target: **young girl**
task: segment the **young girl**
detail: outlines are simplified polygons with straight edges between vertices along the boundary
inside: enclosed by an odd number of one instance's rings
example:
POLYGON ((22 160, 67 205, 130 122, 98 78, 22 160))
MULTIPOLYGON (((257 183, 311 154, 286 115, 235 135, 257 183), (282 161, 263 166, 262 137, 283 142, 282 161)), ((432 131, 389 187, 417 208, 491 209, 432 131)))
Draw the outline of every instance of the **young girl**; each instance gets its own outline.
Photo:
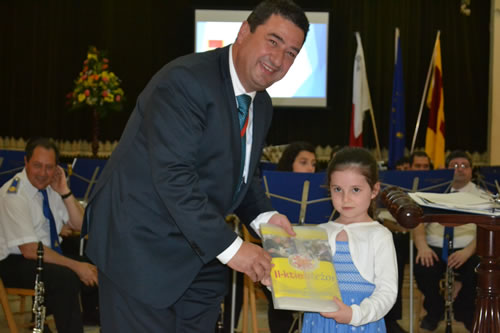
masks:
POLYGON ((376 197, 380 188, 376 161, 367 150, 360 148, 345 148, 337 152, 327 169, 328 183, 334 207, 340 215, 337 220, 320 225, 328 231, 329 239, 333 254, 333 260, 343 300, 334 299, 339 306, 339 311, 327 313, 308 313, 304 315, 303 333, 316 332, 364 332, 386 332, 383 316, 393 307, 397 293, 397 271, 396 256, 391 232, 383 226, 371 218, 372 202, 376 197))

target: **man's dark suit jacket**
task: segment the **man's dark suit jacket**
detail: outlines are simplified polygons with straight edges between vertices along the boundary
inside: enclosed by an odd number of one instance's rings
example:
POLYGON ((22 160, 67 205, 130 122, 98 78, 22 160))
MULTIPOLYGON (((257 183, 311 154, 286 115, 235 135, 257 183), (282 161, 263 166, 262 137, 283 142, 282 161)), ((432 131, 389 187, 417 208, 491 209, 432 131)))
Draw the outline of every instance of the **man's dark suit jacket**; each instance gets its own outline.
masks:
POLYGON ((156 308, 169 307, 184 293, 202 267, 213 260, 235 240, 236 235, 225 221, 225 216, 233 211, 245 222, 250 222, 260 213, 272 209, 255 174, 272 117, 272 103, 266 91, 258 92, 253 103, 253 140, 248 182, 236 193, 240 170, 241 146, 236 101, 229 70, 229 47, 213 51, 181 57, 166 65, 153 77, 139 97, 118 145, 107 164, 90 199, 86 212, 89 229, 88 255, 102 273, 135 298, 156 308))

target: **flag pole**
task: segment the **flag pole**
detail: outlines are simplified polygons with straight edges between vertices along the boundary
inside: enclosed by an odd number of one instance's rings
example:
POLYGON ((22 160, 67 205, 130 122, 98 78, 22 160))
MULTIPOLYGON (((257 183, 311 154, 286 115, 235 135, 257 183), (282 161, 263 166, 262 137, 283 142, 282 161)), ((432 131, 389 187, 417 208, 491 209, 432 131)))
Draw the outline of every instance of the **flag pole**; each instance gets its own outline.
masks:
POLYGON ((374 114, 372 107, 370 107, 369 110, 372 122, 372 125, 374 133, 376 145, 376 152, 378 161, 382 161, 382 157, 380 147, 378 135, 374 114))
POLYGON ((433 51, 430 64, 429 67, 426 80, 424 87, 423 94, 421 101, 418 115, 415 130, 414 132, 410 154, 413 153, 415 146, 416 139, 419 127, 425 99, 429 82, 433 67, 436 48, 437 42, 439 40, 440 34, 440 30, 438 30, 437 33, 433 51))
POLYGON ((395 46, 394 63, 395 65, 397 61, 398 45, 398 39, 400 32, 398 27, 396 27, 395 30, 395 40, 394 44, 395 46))
POLYGON ((382 161, 382 159, 380 147, 379 142, 377 129, 374 114, 372 108, 369 109, 369 110, 371 117, 374 132, 376 144, 376 150, 378 161, 382 161))

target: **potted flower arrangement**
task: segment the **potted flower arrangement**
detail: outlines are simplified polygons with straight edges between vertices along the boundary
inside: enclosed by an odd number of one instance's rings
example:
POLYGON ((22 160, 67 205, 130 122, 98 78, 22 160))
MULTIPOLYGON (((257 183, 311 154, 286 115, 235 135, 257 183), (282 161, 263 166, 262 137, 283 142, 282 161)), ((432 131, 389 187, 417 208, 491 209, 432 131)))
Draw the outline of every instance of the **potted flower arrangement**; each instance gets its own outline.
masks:
POLYGON ((83 68, 75 82, 74 90, 67 94, 67 102, 70 110, 86 108, 91 110, 93 114, 92 149, 95 158, 97 155, 98 147, 99 125, 99 119, 107 116, 109 112, 122 110, 124 101, 124 93, 120 85, 121 81, 114 73, 109 70, 109 60, 104 53, 100 51, 94 46, 90 46, 86 58, 83 63, 83 68))

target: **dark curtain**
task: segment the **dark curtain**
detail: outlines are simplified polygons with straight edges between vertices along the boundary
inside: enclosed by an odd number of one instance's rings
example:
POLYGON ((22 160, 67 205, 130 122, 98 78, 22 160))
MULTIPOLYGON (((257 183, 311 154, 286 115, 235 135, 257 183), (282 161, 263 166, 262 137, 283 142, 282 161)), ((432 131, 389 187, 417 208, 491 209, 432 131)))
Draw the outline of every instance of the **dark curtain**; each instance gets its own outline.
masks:
MULTIPOLYGON (((65 96, 73 87, 73 82, 81 69, 89 44, 107 50, 112 71, 122 79, 127 101, 125 111, 112 114, 101 122, 101 140, 115 140, 119 138, 138 95, 153 74, 167 62, 179 56, 194 51, 194 8, 251 9, 258 1, 188 0, 181 1, 151 0, 134 1, 130 0, 0 0, 0 136, 26 137, 42 135, 64 140, 90 139, 91 125, 90 112, 80 111, 69 112, 65 104, 65 96)), ((400 27, 404 69, 407 143, 410 147, 437 30, 441 30, 441 40, 446 128, 446 148, 484 152, 487 146, 488 108, 490 0, 471 0, 471 16, 459 14, 460 0, 297 0, 307 10, 330 11, 328 89, 328 108, 276 108, 272 127, 268 137, 268 144, 281 144, 296 140, 307 140, 314 144, 344 145, 348 143, 349 126, 352 100, 352 74, 356 43, 354 32, 359 30, 363 42, 367 71, 375 117, 381 146, 387 147, 394 55, 394 28, 400 27)), ((367 113, 364 125, 364 140, 367 148, 376 146, 370 119, 367 113)), ((425 107, 422 117, 416 147, 424 146, 427 112, 425 107)))

